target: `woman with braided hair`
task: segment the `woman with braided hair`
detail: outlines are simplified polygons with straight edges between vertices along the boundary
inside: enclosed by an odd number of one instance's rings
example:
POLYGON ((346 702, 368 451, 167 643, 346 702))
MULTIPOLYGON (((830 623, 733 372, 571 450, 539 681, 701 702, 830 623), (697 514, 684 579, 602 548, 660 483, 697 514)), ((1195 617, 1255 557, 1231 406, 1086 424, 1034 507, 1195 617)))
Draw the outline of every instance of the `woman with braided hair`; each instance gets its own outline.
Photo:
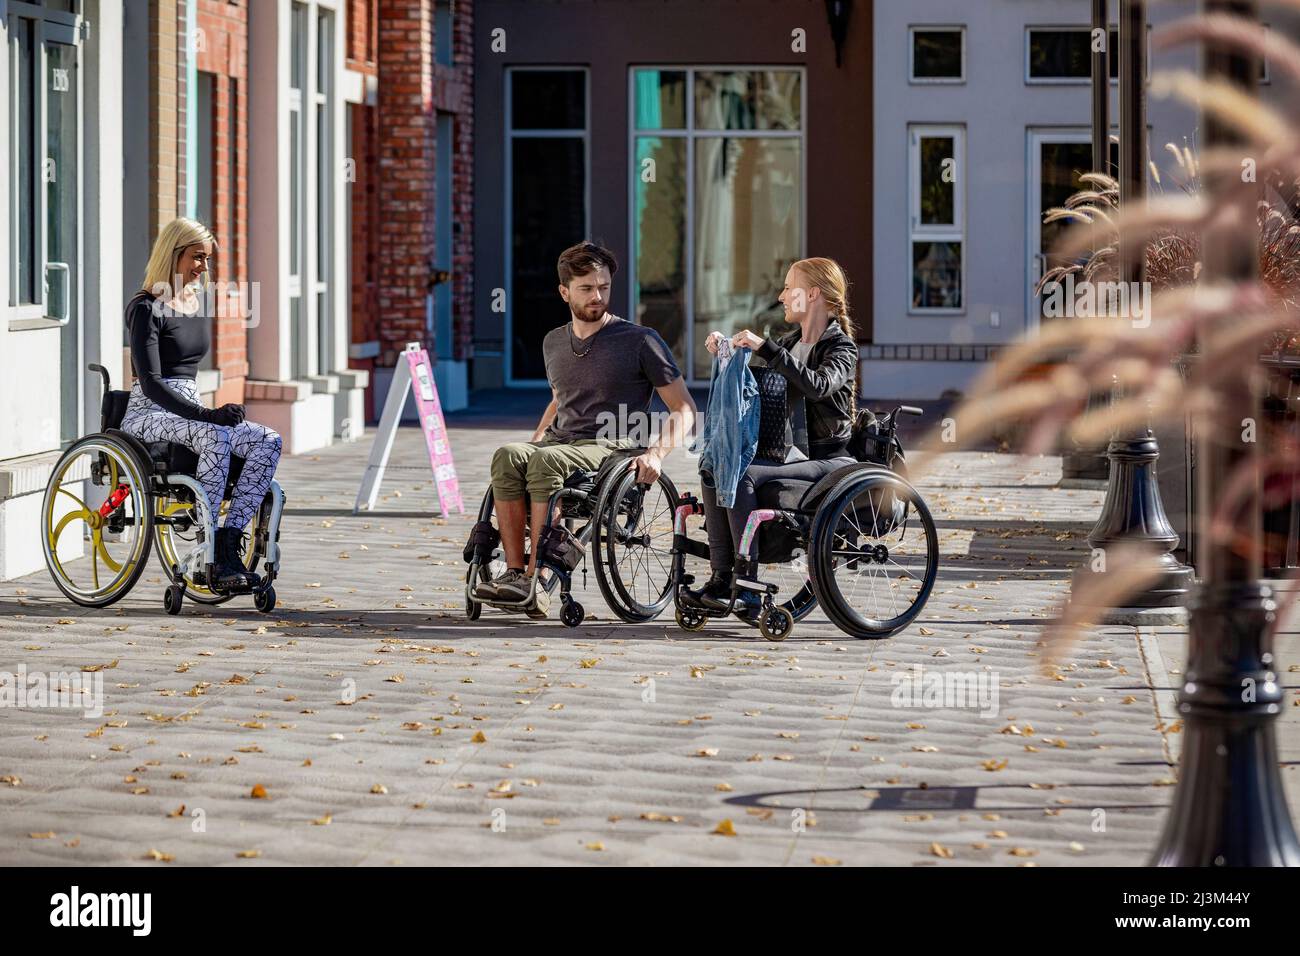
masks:
MULTIPOLYGON (((788 270, 779 300, 784 307, 784 319, 797 327, 779 339, 764 338, 747 329, 730 337, 733 348, 748 348, 786 379, 790 399, 802 399, 804 421, 791 423, 793 443, 784 461, 754 460, 738 481, 733 506, 721 508, 714 490, 706 485, 700 491, 706 517, 712 577, 702 592, 714 600, 726 601, 731 591, 736 554, 750 514, 757 506, 757 491, 765 483, 777 478, 815 481, 854 460, 847 450, 854 418, 858 352, 848 308, 848 281, 839 263, 827 258, 809 258, 794 263, 788 270)), ((706 348, 714 355, 726 337, 714 331, 706 341, 706 348)), ((740 595, 755 613, 758 607, 758 592, 742 588, 740 595)), ((793 420, 797 402, 791 400, 790 411, 793 420)))

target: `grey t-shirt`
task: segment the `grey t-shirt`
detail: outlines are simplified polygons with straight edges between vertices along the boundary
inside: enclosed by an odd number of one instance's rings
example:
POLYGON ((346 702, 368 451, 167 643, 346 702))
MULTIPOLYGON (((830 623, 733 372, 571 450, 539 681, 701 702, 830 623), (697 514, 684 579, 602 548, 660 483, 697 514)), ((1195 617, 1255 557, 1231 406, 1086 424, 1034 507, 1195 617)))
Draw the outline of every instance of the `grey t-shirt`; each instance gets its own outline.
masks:
POLYGON ((544 438, 561 441, 598 438, 637 439, 634 444, 643 444, 649 432, 644 418, 656 388, 669 384, 681 376, 668 346, 656 330, 614 317, 593 336, 583 339, 571 335, 569 323, 549 331, 543 342, 543 356, 549 382, 557 397, 557 413, 544 438))

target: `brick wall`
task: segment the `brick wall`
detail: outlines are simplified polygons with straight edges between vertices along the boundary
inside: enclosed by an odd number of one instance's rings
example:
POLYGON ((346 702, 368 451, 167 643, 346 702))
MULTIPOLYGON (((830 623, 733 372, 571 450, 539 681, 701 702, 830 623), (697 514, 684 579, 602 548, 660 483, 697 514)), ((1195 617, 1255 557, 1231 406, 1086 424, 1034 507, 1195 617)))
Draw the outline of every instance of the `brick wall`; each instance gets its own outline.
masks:
POLYGON ((184 104, 186 93, 186 78, 183 68, 183 0, 149 0, 149 161, 150 181, 154 186, 150 194, 150 221, 155 233, 179 214, 183 185, 185 146, 184 104))
POLYGON ((405 342, 422 341, 433 352, 426 324, 426 302, 437 216, 453 215, 453 355, 457 360, 469 357, 472 338, 470 327, 472 287, 472 113, 473 3, 459 0, 453 4, 453 66, 434 64, 434 0, 378 0, 378 217, 381 256, 375 305, 378 310, 379 367, 391 367, 405 342), (442 210, 435 208, 435 179, 437 112, 455 113, 452 181, 453 209, 442 210))
MULTIPOLYGON (((197 161, 212 163, 214 221, 206 224, 218 239, 219 249, 213 269, 215 278, 229 283, 240 283, 248 281, 247 235, 248 41, 247 0, 189 0, 197 3, 197 24, 202 42, 194 44, 197 70, 215 75, 213 103, 213 154, 197 161)), ((213 362, 222 374, 222 384, 215 404, 244 401, 244 381, 248 375, 247 336, 238 302, 230 301, 214 321, 213 338, 213 362)))
POLYGON ((434 236, 433 211, 434 195, 435 119, 428 107, 433 99, 433 0, 379 0, 378 68, 379 132, 379 231, 382 253, 379 269, 378 307, 381 317, 379 366, 392 367, 403 344, 412 341, 426 342, 426 300, 434 236))

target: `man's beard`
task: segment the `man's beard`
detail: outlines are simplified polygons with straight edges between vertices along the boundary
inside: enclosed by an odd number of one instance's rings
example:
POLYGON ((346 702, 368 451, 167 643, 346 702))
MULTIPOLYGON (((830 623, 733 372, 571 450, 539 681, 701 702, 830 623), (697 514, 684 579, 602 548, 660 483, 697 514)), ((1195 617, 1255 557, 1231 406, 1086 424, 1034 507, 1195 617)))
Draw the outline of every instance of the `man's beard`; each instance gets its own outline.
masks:
POLYGON ((607 306, 603 304, 596 307, 580 307, 570 304, 571 314, 576 322, 597 323, 603 320, 607 313, 607 306), (592 308, 600 310, 593 316, 591 314, 592 308))

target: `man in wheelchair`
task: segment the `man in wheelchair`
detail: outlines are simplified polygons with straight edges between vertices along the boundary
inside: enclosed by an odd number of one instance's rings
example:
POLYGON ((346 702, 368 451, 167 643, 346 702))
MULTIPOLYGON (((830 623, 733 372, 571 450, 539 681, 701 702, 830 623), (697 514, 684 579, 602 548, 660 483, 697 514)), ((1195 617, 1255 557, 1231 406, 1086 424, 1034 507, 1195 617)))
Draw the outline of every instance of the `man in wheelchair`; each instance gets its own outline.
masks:
MULTIPOLYGON (((637 433, 649 434, 645 426, 653 396, 657 393, 670 413, 655 442, 632 459, 640 483, 651 484, 659 479, 665 457, 682 442, 694 425, 696 408, 667 344, 656 330, 621 319, 608 311, 613 278, 619 266, 613 252, 586 240, 563 251, 558 260, 559 295, 569 308, 571 321, 548 332, 543 342, 543 357, 553 397, 529 441, 508 443, 496 450, 491 463, 491 486, 507 571, 496 578, 475 585, 472 596, 489 604, 518 604, 533 594, 532 577, 536 573, 539 533, 548 520, 548 503, 576 471, 596 472, 611 454, 638 450, 637 433), (525 524, 531 529, 529 552, 525 554, 525 524)), ((545 591, 537 589, 538 602, 525 610, 533 617, 546 617, 545 591)))

